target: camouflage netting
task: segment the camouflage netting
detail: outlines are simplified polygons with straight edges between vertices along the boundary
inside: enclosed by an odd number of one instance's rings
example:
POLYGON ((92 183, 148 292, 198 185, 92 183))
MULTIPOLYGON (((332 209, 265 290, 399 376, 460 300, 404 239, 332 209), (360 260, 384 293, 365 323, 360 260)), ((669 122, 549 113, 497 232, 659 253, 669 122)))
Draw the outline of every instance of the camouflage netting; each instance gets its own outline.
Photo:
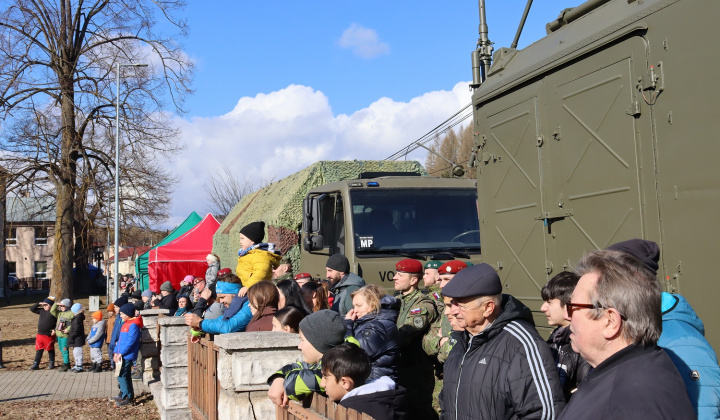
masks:
POLYGON ((302 224, 302 201, 310 189, 332 182, 358 178, 361 172, 415 172, 427 175, 421 164, 415 161, 320 161, 298 172, 244 197, 232 210, 213 237, 213 252, 220 256, 222 268, 229 268, 235 271, 239 246, 239 230, 250 222, 263 220, 266 224, 267 232, 265 242, 274 242, 283 255, 287 255, 292 261, 295 272, 299 266, 300 250, 298 246, 298 232, 302 224))

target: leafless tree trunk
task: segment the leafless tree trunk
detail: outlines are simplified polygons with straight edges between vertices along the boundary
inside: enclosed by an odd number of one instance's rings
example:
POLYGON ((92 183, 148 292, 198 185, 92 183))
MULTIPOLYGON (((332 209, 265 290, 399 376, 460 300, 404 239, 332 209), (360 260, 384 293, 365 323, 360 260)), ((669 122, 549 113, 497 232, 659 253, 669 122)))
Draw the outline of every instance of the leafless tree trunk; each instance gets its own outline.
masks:
POLYGON ((107 217, 89 210, 107 204, 108 186, 114 175, 114 127, 116 99, 121 102, 123 175, 121 200, 126 211, 125 221, 145 222, 162 218, 169 202, 166 194, 156 197, 155 193, 168 192, 171 185, 167 171, 163 171, 163 160, 179 149, 177 133, 164 110, 167 103, 181 113, 183 100, 188 93, 193 67, 175 40, 186 31, 185 23, 174 18, 173 13, 184 6, 183 1, 125 0, 0 0, 0 117, 5 131, 0 143, 4 152, 0 157, 0 164, 9 169, 11 186, 32 185, 35 190, 46 191, 56 199, 54 270, 51 293, 59 297, 71 296, 75 238, 83 237, 84 221, 96 216, 107 217), (117 64, 149 63, 150 69, 126 68, 129 77, 122 77, 121 98, 116 98, 114 89, 117 64), (156 14, 168 19, 179 34, 160 34, 155 31, 156 14), (148 178, 158 177, 162 188, 154 188, 148 178))

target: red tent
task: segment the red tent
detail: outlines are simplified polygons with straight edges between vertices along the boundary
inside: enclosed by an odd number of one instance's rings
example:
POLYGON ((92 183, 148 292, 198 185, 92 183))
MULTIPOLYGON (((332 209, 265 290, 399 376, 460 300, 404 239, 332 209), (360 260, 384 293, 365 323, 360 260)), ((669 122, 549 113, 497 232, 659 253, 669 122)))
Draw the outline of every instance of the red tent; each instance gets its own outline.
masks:
POLYGON ((149 289, 158 294, 161 283, 169 280, 176 291, 180 289, 179 283, 188 274, 198 277, 204 277, 207 268, 206 257, 212 250, 212 237, 221 224, 209 213, 202 221, 183 235, 168 244, 150 250, 148 258, 149 289))

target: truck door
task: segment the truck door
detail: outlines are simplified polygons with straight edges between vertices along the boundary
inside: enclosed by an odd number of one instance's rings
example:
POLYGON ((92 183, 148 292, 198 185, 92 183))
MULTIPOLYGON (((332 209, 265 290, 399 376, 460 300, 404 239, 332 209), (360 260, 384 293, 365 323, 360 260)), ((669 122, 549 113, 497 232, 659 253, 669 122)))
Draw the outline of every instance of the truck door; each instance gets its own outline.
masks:
POLYGON ((543 268, 546 260, 544 230, 542 223, 536 217, 543 212, 543 199, 542 148, 538 146, 538 139, 541 134, 538 121, 540 81, 495 100, 477 112, 475 120, 477 136, 476 141, 483 147, 478 168, 479 196, 481 223, 482 259, 497 269, 503 281, 504 291, 524 301, 535 299, 539 301, 539 291, 546 281, 543 268))
POLYGON ((545 79, 548 97, 543 129, 546 134, 544 168, 547 176, 546 214, 549 272, 553 275, 575 264, 585 251, 604 248, 616 242, 634 238, 658 238, 659 226, 655 185, 651 113, 636 86, 637 81, 648 72, 646 44, 642 37, 635 36, 613 44, 551 74, 545 79))
MULTIPOLYGON (((333 192, 309 196, 305 201, 306 212, 310 212, 313 222, 304 221, 303 234, 303 252, 301 261, 302 267, 324 267, 328 257, 336 253, 345 253, 345 219, 343 198, 341 192, 333 192)), ((317 278, 325 278, 325 271, 315 272, 311 275, 317 278)))

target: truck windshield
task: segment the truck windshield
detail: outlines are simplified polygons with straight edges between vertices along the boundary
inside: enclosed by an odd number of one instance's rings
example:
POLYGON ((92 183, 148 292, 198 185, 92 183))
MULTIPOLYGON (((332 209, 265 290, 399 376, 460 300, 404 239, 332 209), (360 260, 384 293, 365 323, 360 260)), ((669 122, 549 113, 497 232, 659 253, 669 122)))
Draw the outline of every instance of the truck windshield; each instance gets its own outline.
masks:
POLYGON ((396 189, 367 189, 350 191, 354 237, 354 245, 358 255, 384 254, 422 253, 431 253, 454 250, 469 253, 480 253, 479 224, 477 206, 477 191, 471 188, 459 189, 436 188, 420 189, 396 189))

